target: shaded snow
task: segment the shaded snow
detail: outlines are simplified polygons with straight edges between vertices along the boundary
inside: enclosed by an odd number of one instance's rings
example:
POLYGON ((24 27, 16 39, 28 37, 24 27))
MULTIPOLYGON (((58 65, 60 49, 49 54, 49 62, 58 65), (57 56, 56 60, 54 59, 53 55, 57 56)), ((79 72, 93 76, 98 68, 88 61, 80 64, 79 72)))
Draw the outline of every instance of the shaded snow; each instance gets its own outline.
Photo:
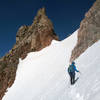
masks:
POLYGON ((3 98, 3 100, 100 100, 100 76, 99 78, 100 72, 100 68, 99 64, 100 60, 100 53, 99 55, 100 47, 100 41, 99 41, 92 46, 86 50, 86 52, 81 55, 76 61, 76 65, 81 72, 81 74, 77 73, 76 77, 79 77, 79 79, 76 83, 75 85, 71 86, 69 80, 69 75, 68 75, 66 67, 69 65, 69 61, 71 54, 72 49, 73 49, 76 44, 77 40, 77 31, 76 31, 69 37, 61 42, 53 40, 51 45, 38 52, 33 52, 29 53, 27 57, 23 60, 20 59, 20 62, 18 66, 16 78, 14 83, 11 88, 9 88, 7 93, 6 94, 3 98))

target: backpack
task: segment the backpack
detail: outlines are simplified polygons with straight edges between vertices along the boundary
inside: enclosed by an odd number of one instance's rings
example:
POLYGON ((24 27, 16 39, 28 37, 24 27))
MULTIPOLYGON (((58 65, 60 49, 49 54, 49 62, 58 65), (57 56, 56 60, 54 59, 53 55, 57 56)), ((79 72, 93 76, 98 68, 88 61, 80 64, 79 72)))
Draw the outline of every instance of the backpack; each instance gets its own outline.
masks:
POLYGON ((72 65, 69 65, 68 69, 68 73, 73 72, 74 72, 74 69, 72 65))

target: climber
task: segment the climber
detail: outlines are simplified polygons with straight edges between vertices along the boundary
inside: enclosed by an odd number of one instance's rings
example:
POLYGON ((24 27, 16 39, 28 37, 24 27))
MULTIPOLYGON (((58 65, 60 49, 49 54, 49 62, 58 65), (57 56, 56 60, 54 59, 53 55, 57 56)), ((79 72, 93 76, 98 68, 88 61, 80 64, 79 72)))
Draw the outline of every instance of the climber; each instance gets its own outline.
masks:
POLYGON ((71 85, 75 83, 75 71, 78 72, 79 72, 76 68, 74 60, 70 66, 69 64, 68 71, 70 78, 71 85))

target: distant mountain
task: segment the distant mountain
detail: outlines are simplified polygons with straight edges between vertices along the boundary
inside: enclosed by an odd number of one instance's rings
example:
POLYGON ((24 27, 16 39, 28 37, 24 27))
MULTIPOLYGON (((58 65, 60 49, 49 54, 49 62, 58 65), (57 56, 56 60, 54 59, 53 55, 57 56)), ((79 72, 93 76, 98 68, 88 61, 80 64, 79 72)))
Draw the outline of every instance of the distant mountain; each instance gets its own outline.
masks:
POLYGON ((96 0, 96 1, 90 9, 85 15, 85 17, 82 21, 80 25, 80 27, 78 33, 78 40, 77 44, 74 49, 73 48, 72 55, 70 61, 72 61, 76 59, 78 57, 89 47, 99 40, 100 40, 100 0, 96 0))
POLYGON ((0 59, 0 100, 1 100, 3 96, 6 91, 6 89, 12 85, 15 79, 17 66, 19 62, 19 58, 25 59, 24 58, 28 55, 26 54, 33 51, 35 51, 33 52, 38 51, 50 45, 52 40, 59 40, 57 35, 55 34, 52 22, 50 21, 46 15, 46 13, 45 8, 41 8, 38 12, 32 24, 33 25, 27 26, 25 25, 20 27, 17 33, 16 38, 16 43, 13 48, 9 51, 9 53, 4 56, 4 57, 0 59))

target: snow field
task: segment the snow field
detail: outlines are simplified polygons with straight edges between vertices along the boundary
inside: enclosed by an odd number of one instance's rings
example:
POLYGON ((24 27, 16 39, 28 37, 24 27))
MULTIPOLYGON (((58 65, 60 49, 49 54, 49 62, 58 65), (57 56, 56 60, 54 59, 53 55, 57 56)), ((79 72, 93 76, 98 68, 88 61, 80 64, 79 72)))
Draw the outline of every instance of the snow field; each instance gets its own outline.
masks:
POLYGON ((100 41, 99 41, 92 46, 87 49, 75 62, 78 69, 80 70, 81 74, 79 73, 76 74, 76 78, 79 77, 78 81, 72 86, 70 85, 69 76, 67 72, 67 68, 69 64, 69 60, 71 55, 72 48, 73 49, 77 42, 77 31, 76 30, 71 36, 64 40, 59 42, 60 41, 55 41, 53 40, 51 45, 38 52, 33 52, 29 53, 27 57, 23 60, 20 59, 20 62, 18 66, 16 78, 14 83, 11 88, 8 89, 8 91, 3 98, 3 100, 100 100, 100 64, 99 66, 100 58, 100 52, 99 54, 100 48, 100 41))

